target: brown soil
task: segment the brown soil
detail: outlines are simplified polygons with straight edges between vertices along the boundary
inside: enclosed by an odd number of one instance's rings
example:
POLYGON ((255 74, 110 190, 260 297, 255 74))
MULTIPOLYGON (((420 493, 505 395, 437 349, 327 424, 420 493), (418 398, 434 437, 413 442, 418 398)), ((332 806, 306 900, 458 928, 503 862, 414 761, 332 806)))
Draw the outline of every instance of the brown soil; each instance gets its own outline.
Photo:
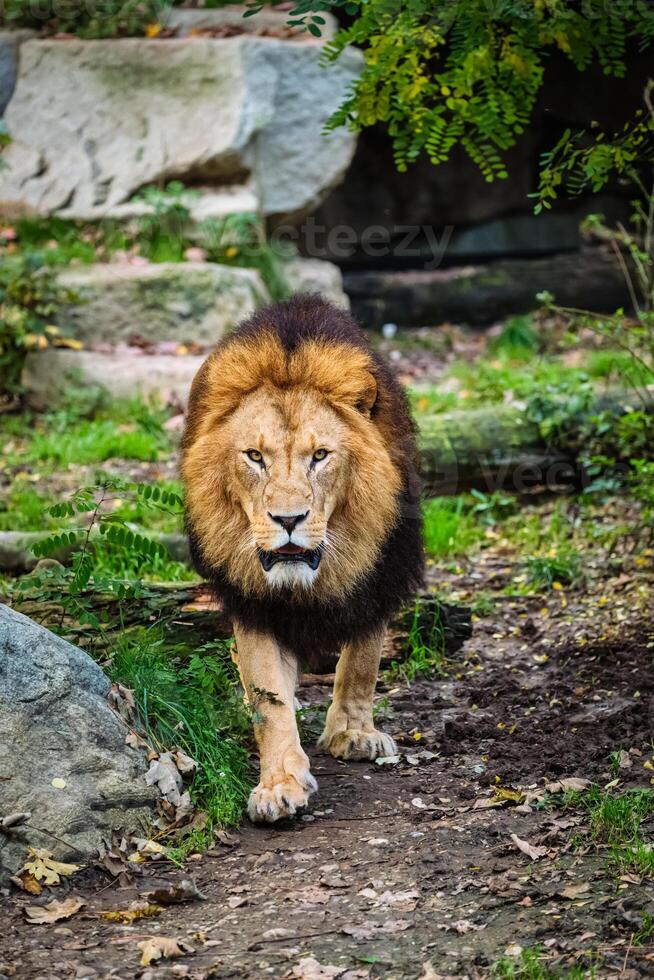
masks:
MULTIPOLYGON (((16 891, 6 897, 0 949, 0 976, 46 980, 74 977, 358 978, 483 977, 504 952, 539 945, 547 960, 563 968, 596 962, 598 976, 642 977, 654 974, 654 946, 633 944, 644 912, 654 913, 651 882, 609 871, 605 851, 588 841, 583 814, 554 803, 482 808, 498 786, 536 790, 550 780, 574 776, 609 783, 608 753, 623 748, 628 755, 621 785, 649 785, 649 773, 643 766, 652 753, 652 631, 647 624, 648 582, 624 577, 610 584, 611 603, 590 591, 499 601, 494 612, 477 622, 474 634, 443 677, 386 690, 390 708, 382 725, 397 737, 403 758, 397 765, 345 764, 314 754, 314 771, 321 787, 304 817, 272 827, 248 825, 180 870, 164 862, 139 865, 129 879, 96 868, 83 871, 52 892, 54 897, 82 896, 87 906, 71 920, 51 925, 27 924, 23 908, 36 900, 16 891), (191 875, 206 898, 167 908, 160 916, 125 925, 101 919, 100 911, 124 909, 144 891, 191 875), (193 948, 180 957, 141 967, 139 941, 158 936, 173 937, 193 948), (547 851, 535 861, 520 851, 511 835, 547 851)), ((490 573, 477 565, 457 570, 456 583, 462 591, 490 573)), ((324 684, 301 688, 304 703, 324 703, 329 693, 324 684)))

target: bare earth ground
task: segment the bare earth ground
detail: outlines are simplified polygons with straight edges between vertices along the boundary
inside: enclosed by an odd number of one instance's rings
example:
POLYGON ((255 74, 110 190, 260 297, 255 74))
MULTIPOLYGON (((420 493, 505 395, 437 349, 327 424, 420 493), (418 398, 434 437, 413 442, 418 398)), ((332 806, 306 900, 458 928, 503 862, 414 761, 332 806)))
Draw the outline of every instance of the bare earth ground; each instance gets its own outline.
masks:
MULTIPOLYGON (((654 913, 651 882, 607 870, 605 853, 585 838, 585 817, 560 803, 487 807, 498 786, 542 791, 547 781, 576 776, 607 784, 609 752, 624 749, 621 786, 649 785, 653 722, 651 577, 643 571, 594 582, 584 591, 498 600, 495 610, 475 623, 475 632, 443 677, 386 690, 392 710, 382 725, 397 737, 403 759, 396 765, 346 764, 312 753, 320 789, 304 817, 272 827, 247 825, 180 870, 163 861, 143 864, 116 879, 100 868, 85 869, 52 891, 52 897, 80 896, 87 904, 73 919, 52 925, 27 924, 23 908, 36 900, 16 891, 4 899, 0 943, 0 976, 48 980, 73 977, 382 978, 484 977, 498 957, 538 944, 549 961, 564 969, 595 962, 598 976, 642 977, 654 975, 654 946, 633 944, 644 912, 654 913), (123 910, 144 891, 192 876, 205 898, 166 908, 162 914, 126 925, 101 919, 103 910, 123 910), (164 936, 189 944, 183 956, 141 967, 139 941, 164 936), (511 835, 540 849, 535 860, 521 851, 511 835)), ((506 570, 492 552, 439 575, 439 587, 455 586, 460 596, 473 596, 479 585, 501 587, 506 570)), ((322 685, 301 690, 304 703, 324 703, 330 690, 322 685)))

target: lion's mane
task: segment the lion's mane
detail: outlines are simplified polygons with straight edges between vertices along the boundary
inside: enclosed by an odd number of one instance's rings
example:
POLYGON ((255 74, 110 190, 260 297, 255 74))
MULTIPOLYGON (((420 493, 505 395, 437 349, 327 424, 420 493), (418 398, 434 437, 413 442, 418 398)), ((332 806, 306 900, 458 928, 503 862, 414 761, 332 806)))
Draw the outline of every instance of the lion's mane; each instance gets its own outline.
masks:
MULTIPOLYGON (((194 565, 207 580, 229 616, 251 629, 274 635, 282 645, 308 663, 338 652, 346 642, 374 633, 421 587, 423 568, 422 533, 414 426, 405 394, 384 361, 371 350, 365 335, 349 314, 315 295, 303 294, 256 312, 218 346, 198 373, 192 387, 182 448, 182 466, 188 495, 193 495, 193 506, 187 506, 187 526, 194 565), (350 528, 354 547, 367 547, 360 525, 385 494, 395 493, 394 522, 385 529, 365 572, 339 594, 322 592, 320 575, 311 591, 257 590, 247 574, 236 582, 225 561, 215 558, 208 543, 211 536, 243 534, 228 489, 219 487, 220 475, 208 477, 206 460, 193 458, 202 435, 215 429, 246 394, 266 384, 283 388, 301 384, 315 388, 336 407, 363 368, 374 377, 378 391, 368 419, 351 418, 354 429, 374 425, 399 476, 399 492, 384 486, 384 481, 368 481, 366 505, 352 511, 350 528), (222 493, 223 511, 202 502, 222 493)), ((253 550, 251 563, 259 562, 253 550)))

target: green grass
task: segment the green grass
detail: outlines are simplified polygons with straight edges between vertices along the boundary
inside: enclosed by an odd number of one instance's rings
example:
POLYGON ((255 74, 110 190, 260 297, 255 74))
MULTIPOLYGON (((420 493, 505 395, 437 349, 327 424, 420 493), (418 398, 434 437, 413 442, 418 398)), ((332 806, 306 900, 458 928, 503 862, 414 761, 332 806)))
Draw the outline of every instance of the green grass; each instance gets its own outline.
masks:
POLYGON ((586 353, 585 367, 591 379, 601 379, 624 387, 648 385, 652 383, 652 374, 644 365, 640 365, 628 351, 602 349, 586 353))
POLYGON ((527 403, 535 396, 561 391, 567 398, 577 390, 583 392, 591 381, 627 386, 651 382, 651 377, 644 374, 626 352, 607 350, 585 352, 579 365, 569 365, 559 356, 537 354, 533 332, 528 318, 516 317, 508 321, 499 337, 490 344, 490 357, 454 362, 437 385, 408 389, 411 405, 417 418, 457 410, 462 410, 503 403, 509 395, 515 400, 527 403))
POLYGON ((56 502, 53 498, 40 493, 31 486, 25 484, 21 481, 17 481, 9 488, 7 492, 0 495, 0 531, 28 531, 49 530, 57 527, 57 521, 47 513, 48 508, 56 502))
MULTIPOLYGON (((0 531, 12 530, 29 532, 59 529, 76 526, 75 520, 63 525, 61 520, 53 518, 48 512, 49 508, 58 502, 51 493, 42 493, 22 480, 17 480, 4 492, 0 493, 0 531)), ((122 520, 128 522, 139 531, 181 532, 183 524, 182 515, 173 513, 164 508, 158 509, 148 505, 142 498, 123 499, 118 494, 115 499, 117 505, 111 508, 111 513, 122 520)), ((162 491, 167 491, 182 495, 182 486, 179 480, 158 480, 155 485, 162 491)), ((100 472, 96 474, 98 483, 102 483, 104 478, 108 478, 108 474, 100 472)))
POLYGON ((118 458, 145 461, 157 461, 167 444, 161 433, 142 427, 138 422, 118 424, 110 419, 80 420, 71 424, 64 424, 53 418, 50 424, 44 420, 44 426, 35 432, 27 449, 26 459, 36 462, 50 462, 59 467, 67 467, 74 464, 86 464, 101 463, 113 458, 118 458))
POLYGON ((456 392, 448 391, 441 391, 436 387, 422 387, 418 388, 408 388, 407 392, 413 414, 418 418, 422 415, 432 415, 457 410, 460 406, 460 400, 456 392))
POLYGON ((181 852, 210 843, 212 826, 235 826, 241 818, 251 785, 248 752, 244 744, 250 729, 250 721, 238 691, 238 676, 226 643, 214 642, 192 651, 166 645, 164 631, 158 627, 124 635, 119 641, 106 668, 111 678, 132 690, 135 698, 138 726, 151 746, 161 752, 179 746, 198 763, 190 788, 195 806, 208 815, 208 827, 201 840, 196 834, 185 844, 181 841, 181 852))
POLYGON ((94 538, 94 576, 107 576, 132 580, 167 582, 183 582, 198 581, 198 576, 187 564, 157 555, 144 557, 132 553, 105 540, 94 538))
POLYGON ((484 529, 477 519, 466 497, 453 497, 433 498, 424 502, 423 507, 425 549, 428 555, 435 558, 445 558, 467 553, 484 539, 484 529))
POLYGON ((587 380, 587 373, 581 369, 566 366, 561 360, 550 357, 535 357, 528 362, 516 362, 504 355, 494 360, 479 360, 475 362, 460 362, 454 365, 451 371, 452 376, 458 379, 463 389, 468 392, 465 402, 465 407, 480 406, 486 404, 495 404, 503 402, 507 392, 511 392, 514 399, 526 401, 532 396, 545 390, 578 383, 581 387, 587 380))
POLYGON ((26 253, 38 252, 46 264, 55 267, 66 266, 72 262, 86 264, 108 259, 115 250, 129 248, 131 242, 118 222, 104 221, 96 225, 84 224, 52 216, 51 218, 25 218, 15 223, 20 249, 26 253))
POLYGON ((610 867, 617 872, 632 871, 647 877, 654 877, 654 842, 643 839, 643 825, 654 813, 654 791, 647 789, 630 789, 618 795, 594 787, 583 793, 570 793, 565 796, 566 806, 585 809, 589 819, 589 836, 597 844, 605 845, 609 849, 608 862, 610 867))
POLYGON ((566 969, 551 966, 546 962, 544 952, 537 946, 530 949, 523 949, 518 957, 505 956, 495 963, 491 969, 490 976, 499 980, 588 980, 595 977, 597 972, 594 966, 576 966, 566 969))
POLYGON ((444 642, 443 630, 440 617, 432 613, 430 607, 426 607, 421 600, 416 600, 413 615, 407 638, 408 653, 402 661, 393 660, 382 676, 386 683, 394 683, 401 681, 410 685, 417 676, 431 677, 445 673, 444 642))
POLYGON ((644 911, 641 914, 641 928, 634 934, 632 942, 636 946, 648 945, 654 941, 654 915, 644 911))
POLYGON ((537 590, 548 590, 554 588, 557 584, 570 586, 582 578, 582 571, 580 557, 576 551, 568 548, 560 550, 557 554, 528 556, 524 563, 526 574, 527 584, 537 590))
POLYGON ((538 334, 534 327, 532 315, 520 315, 508 319, 503 326, 499 336, 491 342, 490 349, 492 353, 503 355, 513 360, 525 360, 534 356, 539 346, 538 334))
POLYGON ((159 460, 173 451, 173 441, 163 426, 168 414, 167 410, 137 400, 122 402, 113 402, 99 409, 93 417, 85 417, 80 408, 73 406, 35 417, 28 413, 20 417, 0 417, 0 448, 8 465, 35 464, 46 464, 53 468, 100 463, 113 458, 129 459, 150 462, 159 460))

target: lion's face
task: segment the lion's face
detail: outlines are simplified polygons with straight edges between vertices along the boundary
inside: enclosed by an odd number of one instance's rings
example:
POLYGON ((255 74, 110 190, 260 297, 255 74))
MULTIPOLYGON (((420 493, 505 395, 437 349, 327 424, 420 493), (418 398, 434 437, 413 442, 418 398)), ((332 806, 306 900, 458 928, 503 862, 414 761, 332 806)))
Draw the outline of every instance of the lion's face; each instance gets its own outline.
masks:
POLYGON ((232 417, 224 433, 231 444, 232 490, 249 523, 250 542, 270 586, 310 587, 318 576, 322 559, 328 550, 337 551, 339 541, 330 538, 329 521, 345 493, 350 463, 347 430, 338 415, 314 394, 306 392, 271 393, 260 390, 248 396, 232 417))
POLYGON ((232 344, 209 359, 195 381, 183 465, 189 523, 206 566, 220 568, 246 594, 266 594, 282 587, 326 599, 345 595, 372 566, 397 516, 401 478, 389 454, 384 437, 369 415, 377 391, 368 367, 367 356, 341 346, 307 345, 288 357, 268 335, 255 343, 232 344))

